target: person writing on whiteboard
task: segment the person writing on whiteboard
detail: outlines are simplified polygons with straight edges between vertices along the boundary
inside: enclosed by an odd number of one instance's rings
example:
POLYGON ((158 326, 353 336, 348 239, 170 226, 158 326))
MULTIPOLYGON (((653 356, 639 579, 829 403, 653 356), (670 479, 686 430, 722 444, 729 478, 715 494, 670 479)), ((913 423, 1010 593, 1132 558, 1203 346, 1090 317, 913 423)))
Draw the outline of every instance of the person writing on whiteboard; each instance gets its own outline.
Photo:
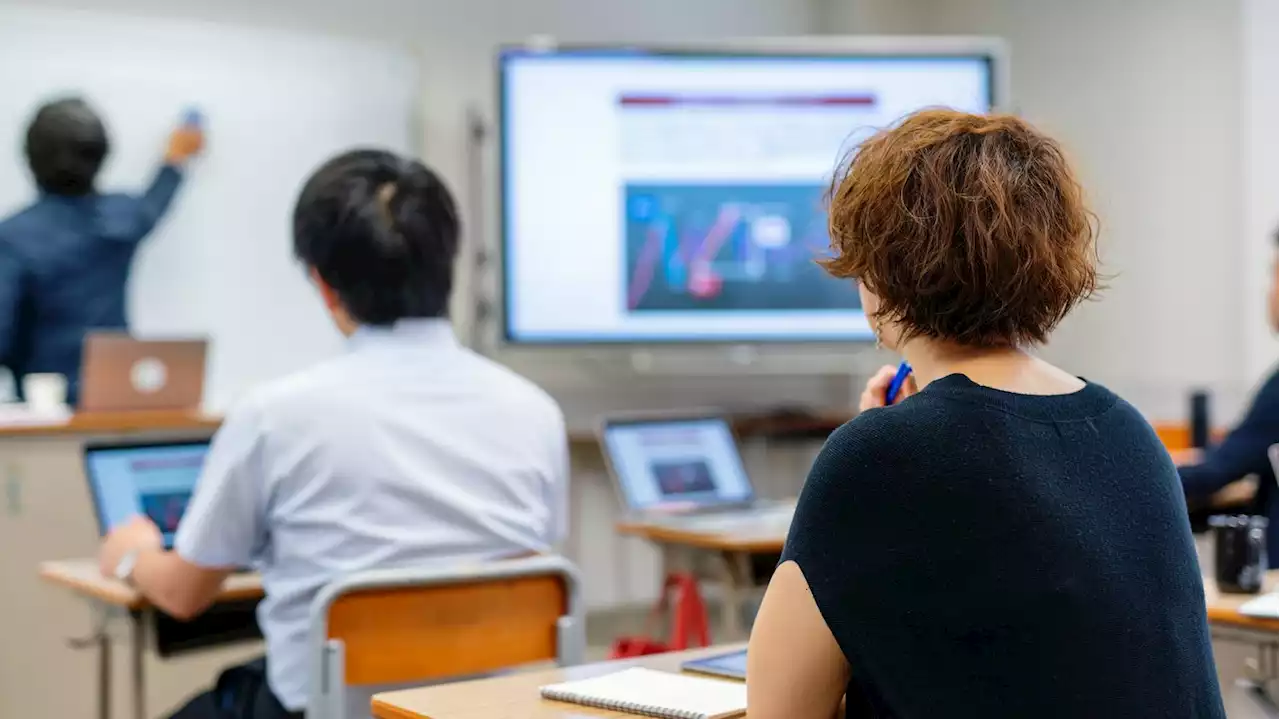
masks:
POLYGON ((77 399, 83 338, 89 330, 127 330, 126 284, 137 247, 167 211, 182 180, 182 168, 203 148, 204 138, 198 123, 189 119, 171 133, 162 163, 149 187, 140 195, 99 192, 97 177, 111 146, 103 122, 86 102, 76 97, 52 101, 38 109, 26 132, 25 151, 38 192, 36 201, 0 223, 0 362, 11 370, 21 395, 23 376, 34 373, 57 373, 67 378, 69 403, 77 399))
POLYGON ((1010 717, 1153 717, 1210 719, 1224 715, 1209 638, 1203 585, 1176 469, 1154 431, 1134 407, 1099 385, 1078 378, 1032 354, 1068 313, 1097 287, 1095 229, 1080 187, 1058 144, 1015 116, 924 110, 869 138, 834 182, 829 219, 833 257, 824 264, 834 276, 858 282, 870 323, 884 345, 905 357, 915 379, 889 398, 895 368, 886 367, 869 382, 858 416, 828 437, 805 482, 779 567, 771 579, 750 638, 748 668, 749 715, 754 719, 831 719, 844 699, 846 717, 1010 717))
MULTIPOLYGON (((305 266, 337 328, 350 339, 347 353, 254 391, 230 411, 214 440, 171 551, 162 550, 161 534, 153 523, 141 517, 107 534, 99 558, 102 572, 129 580, 157 607, 176 617, 190 617, 209 607, 232 568, 253 565, 261 569, 265 596, 257 612, 266 643, 266 659, 226 671, 214 691, 197 696, 175 716, 181 719, 300 717, 308 697, 308 610, 319 588, 343 574, 370 569, 472 562, 552 550, 566 530, 568 451, 563 417, 555 402, 532 383, 459 345, 446 314, 460 232, 455 203, 441 180, 420 163, 380 151, 354 151, 323 165, 304 186, 294 212, 294 253, 305 266)), ((349 690, 348 696, 366 717, 369 699, 349 690)))

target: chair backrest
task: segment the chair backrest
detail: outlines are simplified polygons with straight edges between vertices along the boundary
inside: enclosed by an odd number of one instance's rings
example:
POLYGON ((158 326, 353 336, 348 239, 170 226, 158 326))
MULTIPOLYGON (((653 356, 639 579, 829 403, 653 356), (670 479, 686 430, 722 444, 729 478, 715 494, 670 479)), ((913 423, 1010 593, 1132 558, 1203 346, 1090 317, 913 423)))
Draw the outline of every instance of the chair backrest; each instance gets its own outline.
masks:
POLYGON ((330 583, 320 591, 310 607, 310 638, 311 664, 308 719, 337 719, 344 714, 346 685, 397 684, 479 674, 539 661, 556 660, 561 666, 581 663, 585 642, 579 572, 563 557, 541 556, 447 567, 378 570, 352 574, 330 583))

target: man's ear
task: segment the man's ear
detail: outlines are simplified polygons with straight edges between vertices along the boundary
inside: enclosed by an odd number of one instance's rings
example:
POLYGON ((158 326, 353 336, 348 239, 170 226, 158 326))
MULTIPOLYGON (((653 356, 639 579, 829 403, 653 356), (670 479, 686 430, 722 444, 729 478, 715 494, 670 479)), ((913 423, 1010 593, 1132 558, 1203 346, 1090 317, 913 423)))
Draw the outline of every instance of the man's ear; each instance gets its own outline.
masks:
POLYGON ((317 288, 327 308, 331 311, 341 308, 341 304, 337 294, 321 277, 317 269, 311 268, 308 273, 311 281, 317 288))
POLYGON ((332 319, 341 333, 349 336, 358 329, 358 323, 352 317, 345 307, 336 291, 324 281, 313 267, 308 273, 310 279, 317 289, 332 319))

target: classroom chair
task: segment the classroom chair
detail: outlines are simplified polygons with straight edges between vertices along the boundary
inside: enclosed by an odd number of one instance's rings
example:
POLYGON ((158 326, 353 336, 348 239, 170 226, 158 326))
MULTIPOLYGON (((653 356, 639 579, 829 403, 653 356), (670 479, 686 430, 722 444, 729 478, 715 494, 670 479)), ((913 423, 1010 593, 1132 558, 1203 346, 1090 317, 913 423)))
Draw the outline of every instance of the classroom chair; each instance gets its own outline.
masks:
POLYGON ((347 686, 397 685, 484 674, 535 662, 553 660, 562 666, 582 663, 585 644, 580 574, 572 563, 559 556, 535 557, 450 567, 393 569, 356 573, 327 584, 310 605, 310 695, 307 714, 309 719, 340 719, 347 710, 347 686))

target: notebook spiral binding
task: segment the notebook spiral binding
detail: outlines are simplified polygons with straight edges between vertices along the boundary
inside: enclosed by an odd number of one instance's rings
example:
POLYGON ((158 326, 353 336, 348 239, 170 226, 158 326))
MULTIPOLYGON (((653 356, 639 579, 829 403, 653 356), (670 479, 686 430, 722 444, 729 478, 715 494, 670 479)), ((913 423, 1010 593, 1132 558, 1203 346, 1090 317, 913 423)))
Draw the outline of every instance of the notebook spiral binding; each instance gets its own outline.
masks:
POLYGON ((684 710, 676 710, 654 705, 643 705, 627 702, 605 701, 570 692, 565 692, 543 689, 542 694, 543 698, 613 711, 618 711, 662 719, 704 719, 705 715, 699 712, 684 710))

